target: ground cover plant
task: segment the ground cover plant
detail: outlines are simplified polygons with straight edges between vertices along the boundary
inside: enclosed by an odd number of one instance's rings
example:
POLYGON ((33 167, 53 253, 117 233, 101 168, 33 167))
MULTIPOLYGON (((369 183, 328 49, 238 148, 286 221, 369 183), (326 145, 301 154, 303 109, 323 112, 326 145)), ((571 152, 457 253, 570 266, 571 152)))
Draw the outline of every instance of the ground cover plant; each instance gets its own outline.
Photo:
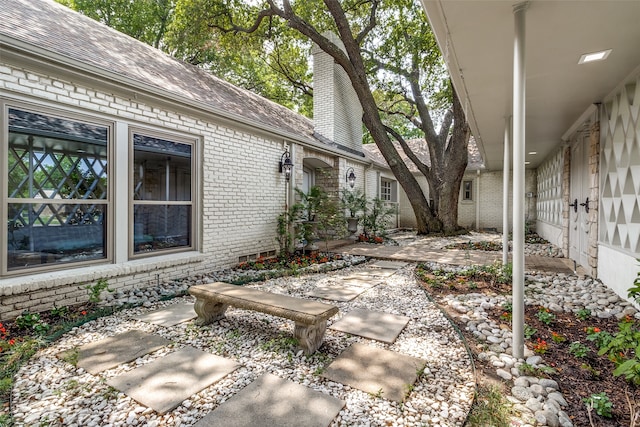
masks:
MULTIPOLYGON (((570 416, 575 426, 640 426, 640 322, 632 317, 603 319, 597 317, 586 308, 573 313, 556 313, 543 307, 525 306, 525 337, 527 347, 544 358, 547 368, 540 369, 526 364, 520 368, 522 374, 551 378, 557 381, 563 394, 569 405, 565 410, 570 416)), ((491 295, 510 295, 511 287, 506 278, 510 276, 510 271, 504 272, 499 265, 470 268, 460 273, 419 265, 415 272, 424 287, 436 301, 447 295, 479 292, 491 295)), ((502 326, 511 328, 511 303, 507 303, 488 311, 490 318, 502 326)), ((475 355, 484 350, 486 343, 478 341, 473 335, 464 331, 464 323, 450 310, 451 319, 458 323, 475 355)), ((490 376, 496 369, 476 359, 479 370, 490 376)), ((640 281, 636 280, 637 290, 640 296, 640 281)), ((483 424, 474 424, 470 418, 469 426, 483 424)))

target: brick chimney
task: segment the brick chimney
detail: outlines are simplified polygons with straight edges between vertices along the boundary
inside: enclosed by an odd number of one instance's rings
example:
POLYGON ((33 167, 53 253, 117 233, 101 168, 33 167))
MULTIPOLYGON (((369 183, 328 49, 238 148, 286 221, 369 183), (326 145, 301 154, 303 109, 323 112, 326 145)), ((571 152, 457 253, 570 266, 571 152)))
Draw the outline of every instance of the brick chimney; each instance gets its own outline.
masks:
MULTIPOLYGON (((313 115, 314 127, 316 132, 338 144, 358 152, 362 152, 362 109, 354 89, 345 71, 334 60, 330 55, 321 50, 318 46, 314 45, 312 50, 313 58, 314 87, 313 108, 313 115)), ((344 46, 338 36, 333 33, 322 34, 344 50, 344 46)))

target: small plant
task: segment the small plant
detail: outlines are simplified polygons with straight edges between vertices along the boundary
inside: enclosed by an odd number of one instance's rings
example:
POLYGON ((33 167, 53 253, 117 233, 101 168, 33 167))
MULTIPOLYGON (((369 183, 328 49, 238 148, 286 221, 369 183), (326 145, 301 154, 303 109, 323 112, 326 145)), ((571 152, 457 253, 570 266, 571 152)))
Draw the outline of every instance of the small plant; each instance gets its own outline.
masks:
POLYGON ((380 389, 378 389, 376 393, 370 393, 372 396, 378 398, 382 398, 384 391, 381 387, 380 389))
POLYGON ((500 427, 509 427, 511 424, 510 418, 512 413, 512 405, 506 398, 502 390, 497 386, 487 387, 489 386, 480 386, 475 396, 474 403, 465 425, 471 427, 483 427, 487 426, 500 427))
POLYGON ((22 315, 18 316, 15 321, 16 326, 22 329, 29 329, 33 330, 36 334, 43 335, 47 332, 50 328, 49 324, 43 321, 38 313, 31 313, 25 310, 22 315))
POLYGON ((582 309, 581 309, 576 312, 576 316, 579 320, 584 321, 590 318, 592 313, 591 314, 591 310, 584 308, 582 309))
POLYGON ((624 319, 618 324, 619 331, 613 336, 608 344, 599 350, 598 355, 607 355, 610 360, 617 366, 613 373, 616 376, 624 375, 625 379, 636 385, 640 385, 640 354, 636 351, 640 345, 640 331, 631 319, 624 319))
POLYGON ((551 332, 551 337, 553 342, 557 344, 561 343, 566 341, 566 338, 563 336, 555 332, 551 332))
POLYGON ((62 307, 58 308, 57 307, 51 310, 51 315, 57 317, 62 318, 66 317, 69 313, 69 309, 66 305, 62 307))
POLYGON ((78 348, 74 348, 60 354, 60 359, 72 365, 73 366, 77 366, 78 359, 79 357, 79 353, 78 348))
POLYGON ((537 342, 534 346, 533 351, 537 354, 544 354, 546 353, 548 349, 548 345, 546 341, 541 339, 542 338, 537 338, 537 342))
POLYGON ((587 347, 583 344, 578 341, 574 341, 576 342, 572 342, 569 346, 569 352, 574 356, 578 358, 585 358, 589 352, 589 348, 587 347))
POLYGON ((587 333, 586 339, 593 342, 599 350, 605 347, 610 343, 613 338, 611 334, 606 331, 602 331, 599 327, 589 327, 585 329, 587 333))
POLYGON ((504 311, 500 316, 500 320, 507 322, 510 322, 512 319, 512 313, 510 312, 504 311))
POLYGON ((542 307, 541 307, 537 313, 537 316, 539 320, 543 323, 548 326, 552 324, 556 319, 556 316, 549 309, 542 307))
POLYGON ((605 392, 592 394, 589 398, 582 399, 587 407, 587 409, 589 412, 593 410, 599 415, 608 418, 612 418, 612 411, 613 405, 609 398, 605 392))
POLYGON ((600 376, 601 372, 592 367, 590 364, 586 363, 582 363, 580 366, 581 369, 589 373, 592 377, 597 378, 600 376))
POLYGON ((85 289, 87 289, 89 296, 89 302, 93 304, 98 304, 101 300, 101 295, 103 291, 113 292, 113 290, 108 288, 109 285, 106 279, 99 279, 95 284, 86 286, 85 289))
POLYGON ((530 339, 537 333, 537 329, 525 324, 524 327, 524 336, 526 339, 530 339))

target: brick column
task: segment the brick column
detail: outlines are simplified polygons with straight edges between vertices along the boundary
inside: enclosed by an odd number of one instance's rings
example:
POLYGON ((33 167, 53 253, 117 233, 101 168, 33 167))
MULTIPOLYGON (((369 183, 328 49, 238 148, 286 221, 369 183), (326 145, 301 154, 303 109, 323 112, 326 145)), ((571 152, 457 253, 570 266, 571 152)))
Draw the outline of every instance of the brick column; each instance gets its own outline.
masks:
POLYGON ((598 246, 598 236, 599 232, 598 227, 599 205, 599 171, 600 149, 600 124, 597 120, 590 126, 589 145, 589 157, 590 189, 588 223, 589 230, 588 253, 588 262, 591 270, 590 275, 597 278, 598 246))
POLYGON ((564 162, 563 165, 562 188, 562 197, 563 201, 562 208, 562 235, 563 233, 562 249, 564 257, 569 257, 569 237, 570 229, 569 231, 570 213, 569 209, 570 199, 570 183, 571 161, 571 148, 567 146, 564 150, 563 157, 564 162))

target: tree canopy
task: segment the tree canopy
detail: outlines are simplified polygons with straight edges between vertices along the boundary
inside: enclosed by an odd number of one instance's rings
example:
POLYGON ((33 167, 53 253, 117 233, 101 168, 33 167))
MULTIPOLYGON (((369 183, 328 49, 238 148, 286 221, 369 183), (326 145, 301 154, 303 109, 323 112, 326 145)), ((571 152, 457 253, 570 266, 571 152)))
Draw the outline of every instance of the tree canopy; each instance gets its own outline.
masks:
POLYGON ((252 0, 64 0, 59 0, 84 13, 184 60, 210 70, 216 75, 307 115, 311 114, 312 78, 309 63, 311 43, 315 43, 334 58, 350 78, 364 111, 363 122, 368 132, 367 139, 376 143, 409 199, 416 215, 419 233, 457 231, 457 204, 460 185, 466 167, 469 132, 462 109, 447 77, 442 59, 422 7, 415 0, 252 0), (416 180, 402 160, 393 141, 400 145, 428 181, 430 204, 416 180), (423 163, 410 149, 406 139, 422 137, 430 155, 430 164, 423 163), (337 34, 344 46, 345 51, 325 36, 327 31, 337 34))

